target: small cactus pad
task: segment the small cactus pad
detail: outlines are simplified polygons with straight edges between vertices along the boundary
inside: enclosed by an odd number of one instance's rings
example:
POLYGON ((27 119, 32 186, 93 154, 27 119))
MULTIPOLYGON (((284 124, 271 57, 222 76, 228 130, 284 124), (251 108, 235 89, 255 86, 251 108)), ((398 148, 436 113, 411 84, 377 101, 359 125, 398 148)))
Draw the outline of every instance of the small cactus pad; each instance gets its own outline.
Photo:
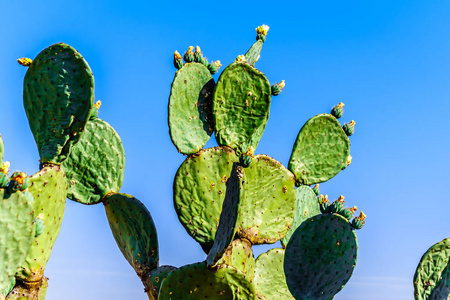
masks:
POLYGON ((351 276, 357 260, 357 238, 348 221, 343 217, 339 215, 329 214, 323 214, 312 217, 301 224, 293 234, 285 250, 284 270, 286 275, 286 281, 290 291, 296 300, 304 300, 315 299, 319 300, 332 299, 337 292, 341 290, 351 276))
POLYGON ((233 240, 237 229, 236 225, 238 214, 238 210, 240 199, 239 200, 240 190, 240 181, 238 175, 242 173, 242 168, 236 163, 234 163, 230 177, 227 181, 224 201, 217 230, 215 235, 214 244, 209 252, 206 260, 208 267, 215 266, 229 246, 233 240))
POLYGON ((33 211, 33 197, 27 192, 19 192, 9 193, 7 189, 0 189, 0 293, 9 288, 10 284, 13 279, 15 274, 26 258, 35 234, 34 218, 33 211))
POLYGON ((249 63, 250 65, 254 66, 255 64, 259 59, 262 48, 264 41, 265 40, 260 39, 259 38, 245 54, 244 57, 245 57, 245 61, 249 63))
POLYGON ((234 148, 239 155, 248 151, 256 148, 263 133, 268 119, 271 100, 271 87, 269 82, 265 75, 249 64, 244 62, 235 62, 228 66, 222 73, 217 83, 213 100, 213 110, 215 123, 216 139, 219 145, 225 145, 234 148))
POLYGON ((450 293, 450 269, 449 265, 450 253, 450 239, 447 238, 429 248, 425 254, 423 255, 414 275, 414 300, 430 300, 447 299, 450 293))
POLYGON ((160 266, 152 270, 143 277, 144 286, 146 287, 146 291, 149 297, 149 300, 157 300, 158 296, 163 280, 173 271, 177 269, 176 267, 167 265, 163 265, 165 266, 160 266))
POLYGON ((158 242, 156 228, 150 213, 144 205, 137 199, 130 195, 122 194, 109 194, 104 202, 105 209, 110 227, 117 244, 125 258, 135 270, 140 278, 150 271, 158 266, 159 259, 158 242))
POLYGON ((227 267, 216 270, 208 268, 205 262, 201 262, 182 267, 170 273, 168 277, 163 281, 158 300, 196 300, 200 299, 219 300, 251 300, 255 299, 255 290, 250 278, 241 272, 231 267, 227 267))
POLYGON ((347 166, 346 162, 350 151, 350 141, 340 125, 336 118, 329 114, 320 114, 308 120, 302 128, 299 133, 293 148, 288 168, 295 174, 297 180, 300 184, 309 185, 326 181, 338 174, 341 170, 347 166))
POLYGON ((288 288, 285 275, 283 268, 285 249, 275 248, 265 253, 260 254, 256 261, 254 283, 256 292, 259 299, 270 300, 295 300, 288 288))
POLYGON ((38 147, 40 157, 42 162, 61 163, 69 153, 72 145, 78 141, 82 135, 84 127, 90 115, 94 100, 94 79, 90 67, 81 55, 74 49, 68 45, 61 43, 45 48, 33 61, 25 75, 23 96, 24 105, 31 129, 38 147))
POLYGON ((34 208, 34 214, 33 218, 42 217, 45 224, 42 234, 34 238, 26 259, 16 276, 19 279, 23 281, 37 281, 42 279, 44 270, 59 232, 64 214, 67 191, 66 179, 64 173, 59 166, 53 166, 44 168, 39 172, 30 177, 30 186, 28 190, 33 196, 34 200, 33 204, 34 208))
POLYGON ((281 163, 266 155, 258 155, 253 157, 253 161, 250 167, 244 169, 240 200, 238 223, 238 236, 247 239, 254 245, 266 243, 274 243, 284 237, 291 226, 294 216, 294 210, 296 198, 295 193, 295 180, 293 174, 286 169, 281 163))
POLYGON ((237 269, 242 272, 250 278, 254 278, 255 268, 255 259, 253 255, 251 243, 245 239, 235 239, 226 250, 224 254, 221 259, 217 262, 217 266, 219 269, 226 266, 230 266, 237 269))
POLYGON ((239 161, 232 149, 228 147, 215 147, 199 151, 194 155, 188 156, 178 170, 175 176, 173 188, 174 206, 180 221, 188 233, 208 251, 213 245, 216 232, 218 226, 227 187, 226 183, 231 175, 233 163, 239 161))
POLYGON ((305 220, 310 218, 321 213, 318 201, 315 193, 310 187, 302 185, 296 189, 296 203, 294 216, 294 220, 286 236, 281 239, 281 242, 284 248, 288 243, 290 238, 293 233, 305 220))
POLYGON ((212 105, 212 96, 214 89, 215 83, 208 69, 203 64, 197 63, 187 63, 181 69, 176 72, 172 85, 169 101, 168 113, 169 131, 172 141, 178 151, 184 154, 192 154, 198 152, 208 142, 213 131, 211 107, 212 105))
POLYGON ((98 118, 87 122, 85 132, 80 140, 73 148, 68 158, 63 162, 62 166, 66 174, 68 187, 68 198, 75 201, 85 204, 93 204, 98 203, 108 192, 119 192, 122 184, 124 175, 125 157, 123 145, 119 136, 112 126, 98 118))

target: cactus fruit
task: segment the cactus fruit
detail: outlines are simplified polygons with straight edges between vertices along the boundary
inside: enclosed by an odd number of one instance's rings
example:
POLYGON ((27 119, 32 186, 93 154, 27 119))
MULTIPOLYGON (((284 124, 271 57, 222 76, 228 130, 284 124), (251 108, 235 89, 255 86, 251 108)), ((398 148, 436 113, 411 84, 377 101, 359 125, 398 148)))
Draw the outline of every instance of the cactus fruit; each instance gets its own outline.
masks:
POLYGON ((11 177, 9 183, 8 187, 11 193, 13 193, 17 191, 22 191, 26 190, 29 186, 30 184, 28 176, 25 173, 21 172, 14 172, 11 177))
POLYGON ((331 113, 334 117, 338 119, 342 117, 344 112, 343 106, 344 108, 344 103, 340 102, 340 103, 332 108, 331 113))
POLYGON ((322 196, 324 195, 320 195, 318 198, 319 207, 322 214, 323 213, 330 213, 330 203, 328 199, 328 195, 322 196))
POLYGON ((271 88, 271 92, 273 96, 277 96, 281 93, 285 86, 285 81, 283 80, 279 83, 275 83, 271 88))
POLYGON ((365 225, 365 221, 366 215, 361 211, 359 216, 353 219, 351 223, 352 227, 356 229, 360 229, 365 225))
POLYGON ((315 185, 312 189, 316 196, 319 196, 320 193, 319 184, 315 184, 315 185))
POLYGON ((335 213, 341 213, 341 211, 343 211, 345 207, 344 206, 345 201, 344 200, 344 196, 340 195, 338 199, 331 203, 330 208, 329 207, 330 212, 335 213))
POLYGON ((348 220, 350 220, 353 216, 357 209, 357 207, 355 206, 351 208, 346 208, 343 210, 342 210, 340 214, 348 220))
POLYGON ((352 121, 343 125, 343 129, 347 136, 350 136, 354 134, 354 131, 355 121, 352 120, 352 121))
POLYGON ((189 46, 187 51, 186 52, 183 57, 186 63, 190 63, 194 61, 194 55, 192 51, 194 48, 193 46, 189 46))

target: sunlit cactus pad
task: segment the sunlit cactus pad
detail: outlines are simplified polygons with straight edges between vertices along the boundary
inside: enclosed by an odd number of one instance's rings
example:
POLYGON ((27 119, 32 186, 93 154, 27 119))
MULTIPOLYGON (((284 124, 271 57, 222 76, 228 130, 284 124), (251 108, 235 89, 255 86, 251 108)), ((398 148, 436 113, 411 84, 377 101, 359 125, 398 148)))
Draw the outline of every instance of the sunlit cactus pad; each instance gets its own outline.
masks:
POLYGON ((204 262, 184 266, 172 272, 163 282, 158 300, 196 300, 200 299, 221 300, 246 300, 255 299, 255 290, 250 278, 238 270, 231 267, 227 267, 217 270, 207 268, 205 261, 204 262))
POLYGON ((300 184, 309 185, 327 181, 336 175, 347 166, 347 160, 350 150, 350 141, 336 118, 329 114, 320 114, 309 119, 301 129, 294 145, 288 167, 295 175, 297 180, 300 184))
POLYGON ((286 248, 285 253, 284 269, 286 276, 286 281, 290 291, 296 300, 324 299, 328 300, 333 298, 336 293, 341 290, 346 283, 350 278, 356 264, 358 247, 356 235, 347 219, 339 215, 331 214, 322 214, 311 218, 302 223, 293 234, 286 248))
POLYGON ((234 148, 238 154, 245 153, 252 149, 252 154, 256 148, 263 133, 269 117, 269 112, 271 100, 271 89, 269 81, 264 74, 249 64, 244 62, 235 62, 228 66, 222 73, 218 80, 214 94, 213 105, 213 110, 215 123, 216 139, 219 145, 225 145, 234 148))
POLYGON ((67 177, 68 191, 68 198, 75 201, 85 204, 94 204, 99 202, 103 196, 110 192, 119 192, 122 184, 124 175, 125 158, 124 149, 120 137, 111 125, 100 119, 96 119, 88 121, 83 137, 80 140, 73 148, 68 158, 64 161, 62 165, 67 177))
POLYGON ((423 255, 414 275, 414 300, 432 300, 447 299, 450 293, 450 269, 449 265, 450 251, 450 240, 448 238, 434 245, 423 255))
POLYGON ((259 299, 266 300, 296 300, 289 291, 286 281, 286 279, 283 268, 285 250, 278 248, 274 248, 265 253, 260 254, 257 259, 256 262, 254 282, 256 292, 259 299))
POLYGON ((216 265, 221 268, 227 265, 235 268, 242 272, 250 278, 254 278, 255 268, 255 259, 253 255, 251 243, 245 239, 237 239, 232 242, 216 265))
POLYGON ((228 147, 215 147, 199 151, 194 155, 188 156, 176 173, 173 186, 174 192, 174 206, 180 221, 188 233, 207 250, 211 248, 213 244, 224 200, 227 187, 226 183, 230 176, 233 167, 233 163, 239 161, 232 149, 228 147))
POLYGON ((195 153, 201 149, 206 144, 213 132, 212 107, 212 96, 214 89, 215 83, 209 71, 203 64, 197 63, 186 63, 181 69, 176 72, 172 86, 169 101, 168 115, 169 129, 170 136, 178 151, 184 154, 190 154, 195 153))
POLYGON ((68 45, 61 43, 48 47, 38 54, 31 64, 25 76, 23 97, 24 105, 31 129, 38 147, 40 157, 42 162, 61 163, 69 153, 72 146, 82 135, 84 127, 89 117, 94 101, 94 79, 90 67, 81 55, 74 49, 68 45))

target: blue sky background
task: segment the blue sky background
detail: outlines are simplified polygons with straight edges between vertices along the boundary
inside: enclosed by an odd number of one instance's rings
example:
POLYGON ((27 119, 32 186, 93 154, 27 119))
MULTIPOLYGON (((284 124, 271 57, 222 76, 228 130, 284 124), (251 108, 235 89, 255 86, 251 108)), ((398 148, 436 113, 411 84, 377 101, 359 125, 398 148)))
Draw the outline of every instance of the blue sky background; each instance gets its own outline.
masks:
MULTIPOLYGON (((359 232, 359 260, 352 278, 335 299, 388 299, 405 300, 413 298, 412 277, 422 254, 433 244, 450 236, 448 186, 450 165, 448 151, 450 96, 450 2, 441 0, 427 1, 406 0, 390 1, 320 1, 256 2, 172 1, 168 3, 147 1, 17 1, 0 2, 0 101, 1 107, 0 130, 5 143, 5 160, 11 161, 11 168, 32 174, 38 171, 38 154, 22 104, 22 84, 26 69, 15 62, 18 57, 34 57, 44 48, 56 42, 68 43, 80 51, 92 68, 96 82, 96 98, 103 101, 99 117, 110 123, 121 136, 126 154, 125 180, 121 191, 135 196, 145 204, 153 216, 159 235, 161 264, 180 266, 206 259, 201 247, 189 237, 179 222, 172 205, 172 185, 175 172, 185 157, 177 152, 168 137, 167 106, 170 88, 175 71, 171 61, 174 50, 184 53, 190 45, 199 45, 209 60, 221 60, 224 67, 246 52, 255 39, 255 27, 266 23, 271 27, 257 68, 264 72, 272 83, 286 79, 286 88, 280 96, 273 99, 269 122, 256 152, 269 155, 287 165, 297 133, 307 119, 317 114, 327 112, 338 102, 345 102, 344 121, 356 120, 356 133, 351 138, 352 165, 330 181, 321 185, 321 191, 334 199, 343 193, 349 206, 356 205, 368 215, 365 228, 359 232)), ((68 299, 147 299, 140 281, 121 254, 110 231, 102 205, 86 206, 68 201, 61 231, 45 273, 50 278, 47 300, 68 299)), ((256 255, 272 247, 260 246, 255 249, 256 255)), ((214 138, 206 146, 215 146, 214 138)))

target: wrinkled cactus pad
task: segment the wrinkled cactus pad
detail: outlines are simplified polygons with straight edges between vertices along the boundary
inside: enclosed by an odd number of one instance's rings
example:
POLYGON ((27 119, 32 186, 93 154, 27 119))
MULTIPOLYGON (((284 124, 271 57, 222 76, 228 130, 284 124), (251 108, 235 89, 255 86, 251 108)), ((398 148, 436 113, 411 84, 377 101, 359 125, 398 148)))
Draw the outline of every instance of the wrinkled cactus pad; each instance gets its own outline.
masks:
POLYGON ((231 267, 227 267, 217 270, 209 269, 204 261, 182 267, 170 273, 168 277, 163 281, 158 300, 196 300, 200 299, 221 300, 246 300, 255 299, 255 290, 250 278, 241 272, 231 267))
POLYGON ((288 288, 283 267, 285 250, 278 248, 274 248, 265 253, 263 253, 257 258, 256 262, 254 282, 256 292, 259 299, 270 300, 295 300, 288 288))
POLYGON ((141 278, 147 273, 158 266, 159 259, 158 242, 156 228, 150 213, 142 202, 130 195, 122 194, 109 194, 104 201, 104 206, 110 227, 117 244, 126 259, 141 278))
POLYGON ((169 101, 168 115, 169 131, 172 141, 178 151, 184 154, 192 154, 198 152, 208 141, 213 132, 212 105, 212 95, 215 87, 215 83, 208 69, 203 64, 197 63, 186 63, 181 69, 176 72, 172 85, 169 101))
POLYGON ((38 147, 40 158, 43 163, 50 162, 60 164, 68 155, 72 146, 81 138, 85 125, 89 118, 94 100, 94 79, 90 67, 81 55, 74 49, 68 45, 60 43, 51 46, 40 52, 29 67, 24 80, 23 100, 30 127, 38 147))
POLYGON ((414 276, 414 300, 430 300, 447 299, 450 293, 450 269, 449 265, 450 251, 450 239, 447 238, 429 248, 422 257, 414 276))
POLYGON ((75 201, 85 204, 96 204, 107 194, 111 192, 118 193, 122 185, 124 174, 125 158, 124 149, 120 137, 110 124, 98 118, 90 121, 86 124, 85 132, 80 140, 73 148, 68 158, 63 162, 62 166, 66 174, 68 187, 68 198, 75 201))
POLYGON ((248 240, 244 239, 235 239, 229 246, 221 258, 217 263, 217 268, 222 268, 228 266, 230 266, 237 269, 246 275, 250 278, 254 278, 255 268, 255 259, 253 255, 252 246, 248 240))
POLYGON ((323 299, 332 299, 337 292, 341 290, 346 283, 350 278, 357 261, 357 248, 358 248, 356 235, 347 219, 339 215, 331 214, 323 214, 312 217, 301 224, 293 234, 285 250, 284 270, 286 275, 286 281, 290 291, 296 300, 323 299))
POLYGON ((327 181, 336 175, 347 166, 347 161, 350 151, 350 142, 339 122, 335 117, 329 114, 320 114, 309 119, 301 129, 294 145, 288 167, 295 175, 296 179, 300 184, 309 185, 327 181))
POLYGON ((215 124, 216 138, 219 145, 225 145, 234 148, 238 155, 255 150, 263 133, 268 120, 271 100, 271 87, 269 82, 264 74, 246 62, 234 62, 225 69, 218 80, 214 94, 213 103, 213 111, 215 124))

